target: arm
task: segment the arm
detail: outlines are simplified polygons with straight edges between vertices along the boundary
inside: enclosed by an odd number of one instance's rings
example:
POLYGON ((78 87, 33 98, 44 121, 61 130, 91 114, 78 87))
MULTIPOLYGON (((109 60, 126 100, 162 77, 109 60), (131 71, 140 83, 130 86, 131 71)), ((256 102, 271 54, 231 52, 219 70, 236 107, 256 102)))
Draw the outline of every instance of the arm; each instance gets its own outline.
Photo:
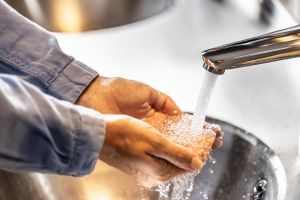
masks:
POLYGON ((30 171, 62 174, 67 175, 82 175, 91 172, 97 159, 104 140, 105 124, 102 116, 96 112, 92 110, 61 101, 44 94, 37 88, 16 77, 8 75, 0 75, 0 123, 1 127, 0 132, 0 169, 16 171, 30 171))
POLYGON ((97 76, 96 72, 85 65, 75 60, 71 57, 63 53, 59 46, 55 37, 45 30, 20 15, 14 10, 7 5, 4 1, 0 0, 0 73, 14 74, 28 81, 38 87, 44 92, 59 99, 69 101, 74 103, 89 83, 97 76))
MULTIPOLYGON (((96 80, 97 73, 83 64, 64 54, 60 49, 54 36, 22 17, 0 0, 0 72, 18 75, 20 77, 35 85, 44 92, 60 99, 72 102, 76 102, 81 105, 92 108, 103 113, 120 114, 125 114, 139 118, 149 117, 156 112, 162 112, 166 114, 176 115, 181 112, 171 98, 164 94, 144 84, 132 81, 121 79, 114 79, 99 77, 96 80), (81 94, 85 89, 84 95, 81 94), (77 101, 80 95, 82 97, 77 101), (85 88, 90 85, 86 90, 85 88)), ((107 138, 104 143, 103 152, 100 157, 106 162, 132 175, 137 171, 144 171, 143 167, 134 165, 131 171, 132 155, 137 159, 133 160, 144 164, 149 167, 146 174, 151 176, 159 174, 159 178, 165 179, 166 173, 160 174, 166 170, 171 174, 166 178, 191 170, 202 168, 202 163, 196 155, 186 149, 168 141, 150 126, 128 116, 124 116, 119 120, 108 120, 108 125, 109 131, 106 130, 107 138), (115 157, 118 157, 128 165, 119 165, 115 157), (145 142, 141 149, 138 145, 135 150, 134 144, 141 144, 143 140, 145 142), (120 142, 114 138, 123 139, 125 143, 120 142), (109 156, 112 149, 114 153, 114 157, 109 156), (162 166, 165 170, 160 170, 162 166)), ((116 115, 111 118, 118 118, 121 116, 116 115)), ((38 104, 37 108, 41 108, 38 104)))

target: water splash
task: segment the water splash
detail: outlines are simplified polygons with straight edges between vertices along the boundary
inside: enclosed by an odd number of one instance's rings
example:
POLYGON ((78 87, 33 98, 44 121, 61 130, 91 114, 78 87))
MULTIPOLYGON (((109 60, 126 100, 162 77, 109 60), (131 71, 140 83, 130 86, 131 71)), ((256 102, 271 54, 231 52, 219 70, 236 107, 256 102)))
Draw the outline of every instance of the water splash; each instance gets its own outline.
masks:
POLYGON ((194 184, 194 180, 195 176, 200 172, 195 172, 197 173, 190 173, 182 175, 183 176, 176 177, 173 179, 171 181, 173 185, 173 190, 171 196, 171 200, 176 200, 189 199, 189 197, 193 189, 194 184))
POLYGON ((252 195, 251 200, 265 200, 268 184, 268 181, 267 180, 262 178, 263 179, 258 180, 258 181, 254 186, 252 191, 252 195))
MULTIPOLYGON (((195 137, 202 131, 209 102, 213 90, 215 86, 218 75, 216 75, 205 70, 203 70, 203 74, 201 82, 200 91, 198 96, 196 108, 193 114, 191 122, 188 118, 183 118, 181 122, 172 124, 168 127, 172 130, 184 130, 183 133, 175 135, 168 138, 173 141, 184 146, 188 144, 191 149, 193 149, 192 145, 192 141, 195 141, 195 137)), ((171 196, 171 200, 189 200, 194 186, 194 178, 198 175, 200 171, 193 173, 189 173, 176 177, 171 180, 172 186, 171 196)), ((156 188, 160 193, 160 199, 165 198, 170 192, 170 183, 160 185, 156 188)), ((203 199, 207 200, 209 195, 205 192, 202 193, 203 199)), ((216 162, 213 158, 209 157, 208 162, 215 164, 216 162)), ((212 168, 209 172, 214 173, 212 168)), ((200 148, 199 147, 194 148, 200 148)))
POLYGON ((171 183, 169 182, 165 184, 158 185, 156 191, 160 192, 159 193, 159 200, 168 199, 170 190, 171 183))

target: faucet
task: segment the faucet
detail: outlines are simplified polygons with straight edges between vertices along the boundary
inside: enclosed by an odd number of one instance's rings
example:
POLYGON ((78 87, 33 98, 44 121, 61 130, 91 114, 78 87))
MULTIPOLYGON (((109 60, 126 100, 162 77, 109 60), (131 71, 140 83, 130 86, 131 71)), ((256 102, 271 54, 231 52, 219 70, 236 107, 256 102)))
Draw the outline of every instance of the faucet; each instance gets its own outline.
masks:
POLYGON ((220 74, 224 74, 225 70, 249 66, 281 60, 292 58, 300 56, 300 25, 280 30, 263 35, 232 43, 221 46, 203 51, 202 54, 203 62, 204 60, 203 68, 212 73, 222 75, 220 74))

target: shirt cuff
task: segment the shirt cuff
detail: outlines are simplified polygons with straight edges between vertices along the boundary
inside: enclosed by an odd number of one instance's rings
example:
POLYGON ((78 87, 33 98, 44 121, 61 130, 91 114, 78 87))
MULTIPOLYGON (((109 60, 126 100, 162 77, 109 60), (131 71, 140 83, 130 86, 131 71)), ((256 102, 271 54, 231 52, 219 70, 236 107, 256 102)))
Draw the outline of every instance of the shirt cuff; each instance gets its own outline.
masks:
POLYGON ((90 68, 84 64, 76 60, 71 61, 58 76, 56 80, 50 85, 49 90, 49 94, 58 98, 59 99, 75 103, 79 97, 85 89, 94 79, 98 74, 96 71, 90 68))
POLYGON ((99 159, 100 152, 104 142, 106 125, 101 114, 90 109, 85 108, 80 106, 78 106, 81 115, 80 116, 81 126, 80 131, 78 131, 75 137, 75 141, 73 155, 69 168, 66 173, 73 176, 80 176, 88 174, 92 172, 98 159, 99 159))

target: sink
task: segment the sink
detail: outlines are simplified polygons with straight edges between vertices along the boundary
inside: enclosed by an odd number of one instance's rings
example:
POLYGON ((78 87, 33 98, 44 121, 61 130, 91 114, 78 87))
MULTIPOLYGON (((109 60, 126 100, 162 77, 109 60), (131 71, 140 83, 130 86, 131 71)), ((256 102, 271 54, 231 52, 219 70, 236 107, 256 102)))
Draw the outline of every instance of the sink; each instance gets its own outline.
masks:
POLYGON ((174 4, 174 0, 95 0, 26 0, 22 1, 16 0, 5 0, 9 4, 24 16, 34 21, 49 31, 60 32, 79 32, 113 27, 123 25, 142 20, 162 12, 174 4))
MULTIPOLYGON (((261 141, 253 135, 229 123, 213 118, 207 118, 209 122, 220 124, 225 133, 223 149, 215 150, 212 156, 216 161, 216 164, 208 163, 195 179, 194 189, 191 194, 191 200, 207 199, 214 200, 280 200, 284 198, 286 187, 286 176, 282 165, 279 159, 271 149, 261 141)), ((139 200, 143 198, 149 200, 154 200, 158 199, 158 192, 151 190, 141 190, 130 177, 103 163, 99 162, 91 175, 79 178, 54 175, 49 175, 34 173, 16 173, 0 171, 0 199, 11 200, 22 200, 26 199, 35 200, 127 200, 139 200)))
POLYGON ((286 175, 282 164, 277 155, 264 143, 252 134, 233 125, 223 121, 211 118, 208 118, 207 121, 218 124, 221 126, 225 134, 224 141, 224 145, 221 149, 214 151, 212 157, 216 160, 216 164, 210 164, 209 162, 196 178, 194 189, 191 195, 191 199, 202 199, 201 194, 207 195, 208 199, 217 200, 280 200, 284 199, 286 187, 286 175), (265 191, 259 194, 257 190, 261 190, 266 189, 265 191), (261 196, 261 198, 256 198, 256 196, 261 196), (213 169, 213 175, 211 172, 213 169))

